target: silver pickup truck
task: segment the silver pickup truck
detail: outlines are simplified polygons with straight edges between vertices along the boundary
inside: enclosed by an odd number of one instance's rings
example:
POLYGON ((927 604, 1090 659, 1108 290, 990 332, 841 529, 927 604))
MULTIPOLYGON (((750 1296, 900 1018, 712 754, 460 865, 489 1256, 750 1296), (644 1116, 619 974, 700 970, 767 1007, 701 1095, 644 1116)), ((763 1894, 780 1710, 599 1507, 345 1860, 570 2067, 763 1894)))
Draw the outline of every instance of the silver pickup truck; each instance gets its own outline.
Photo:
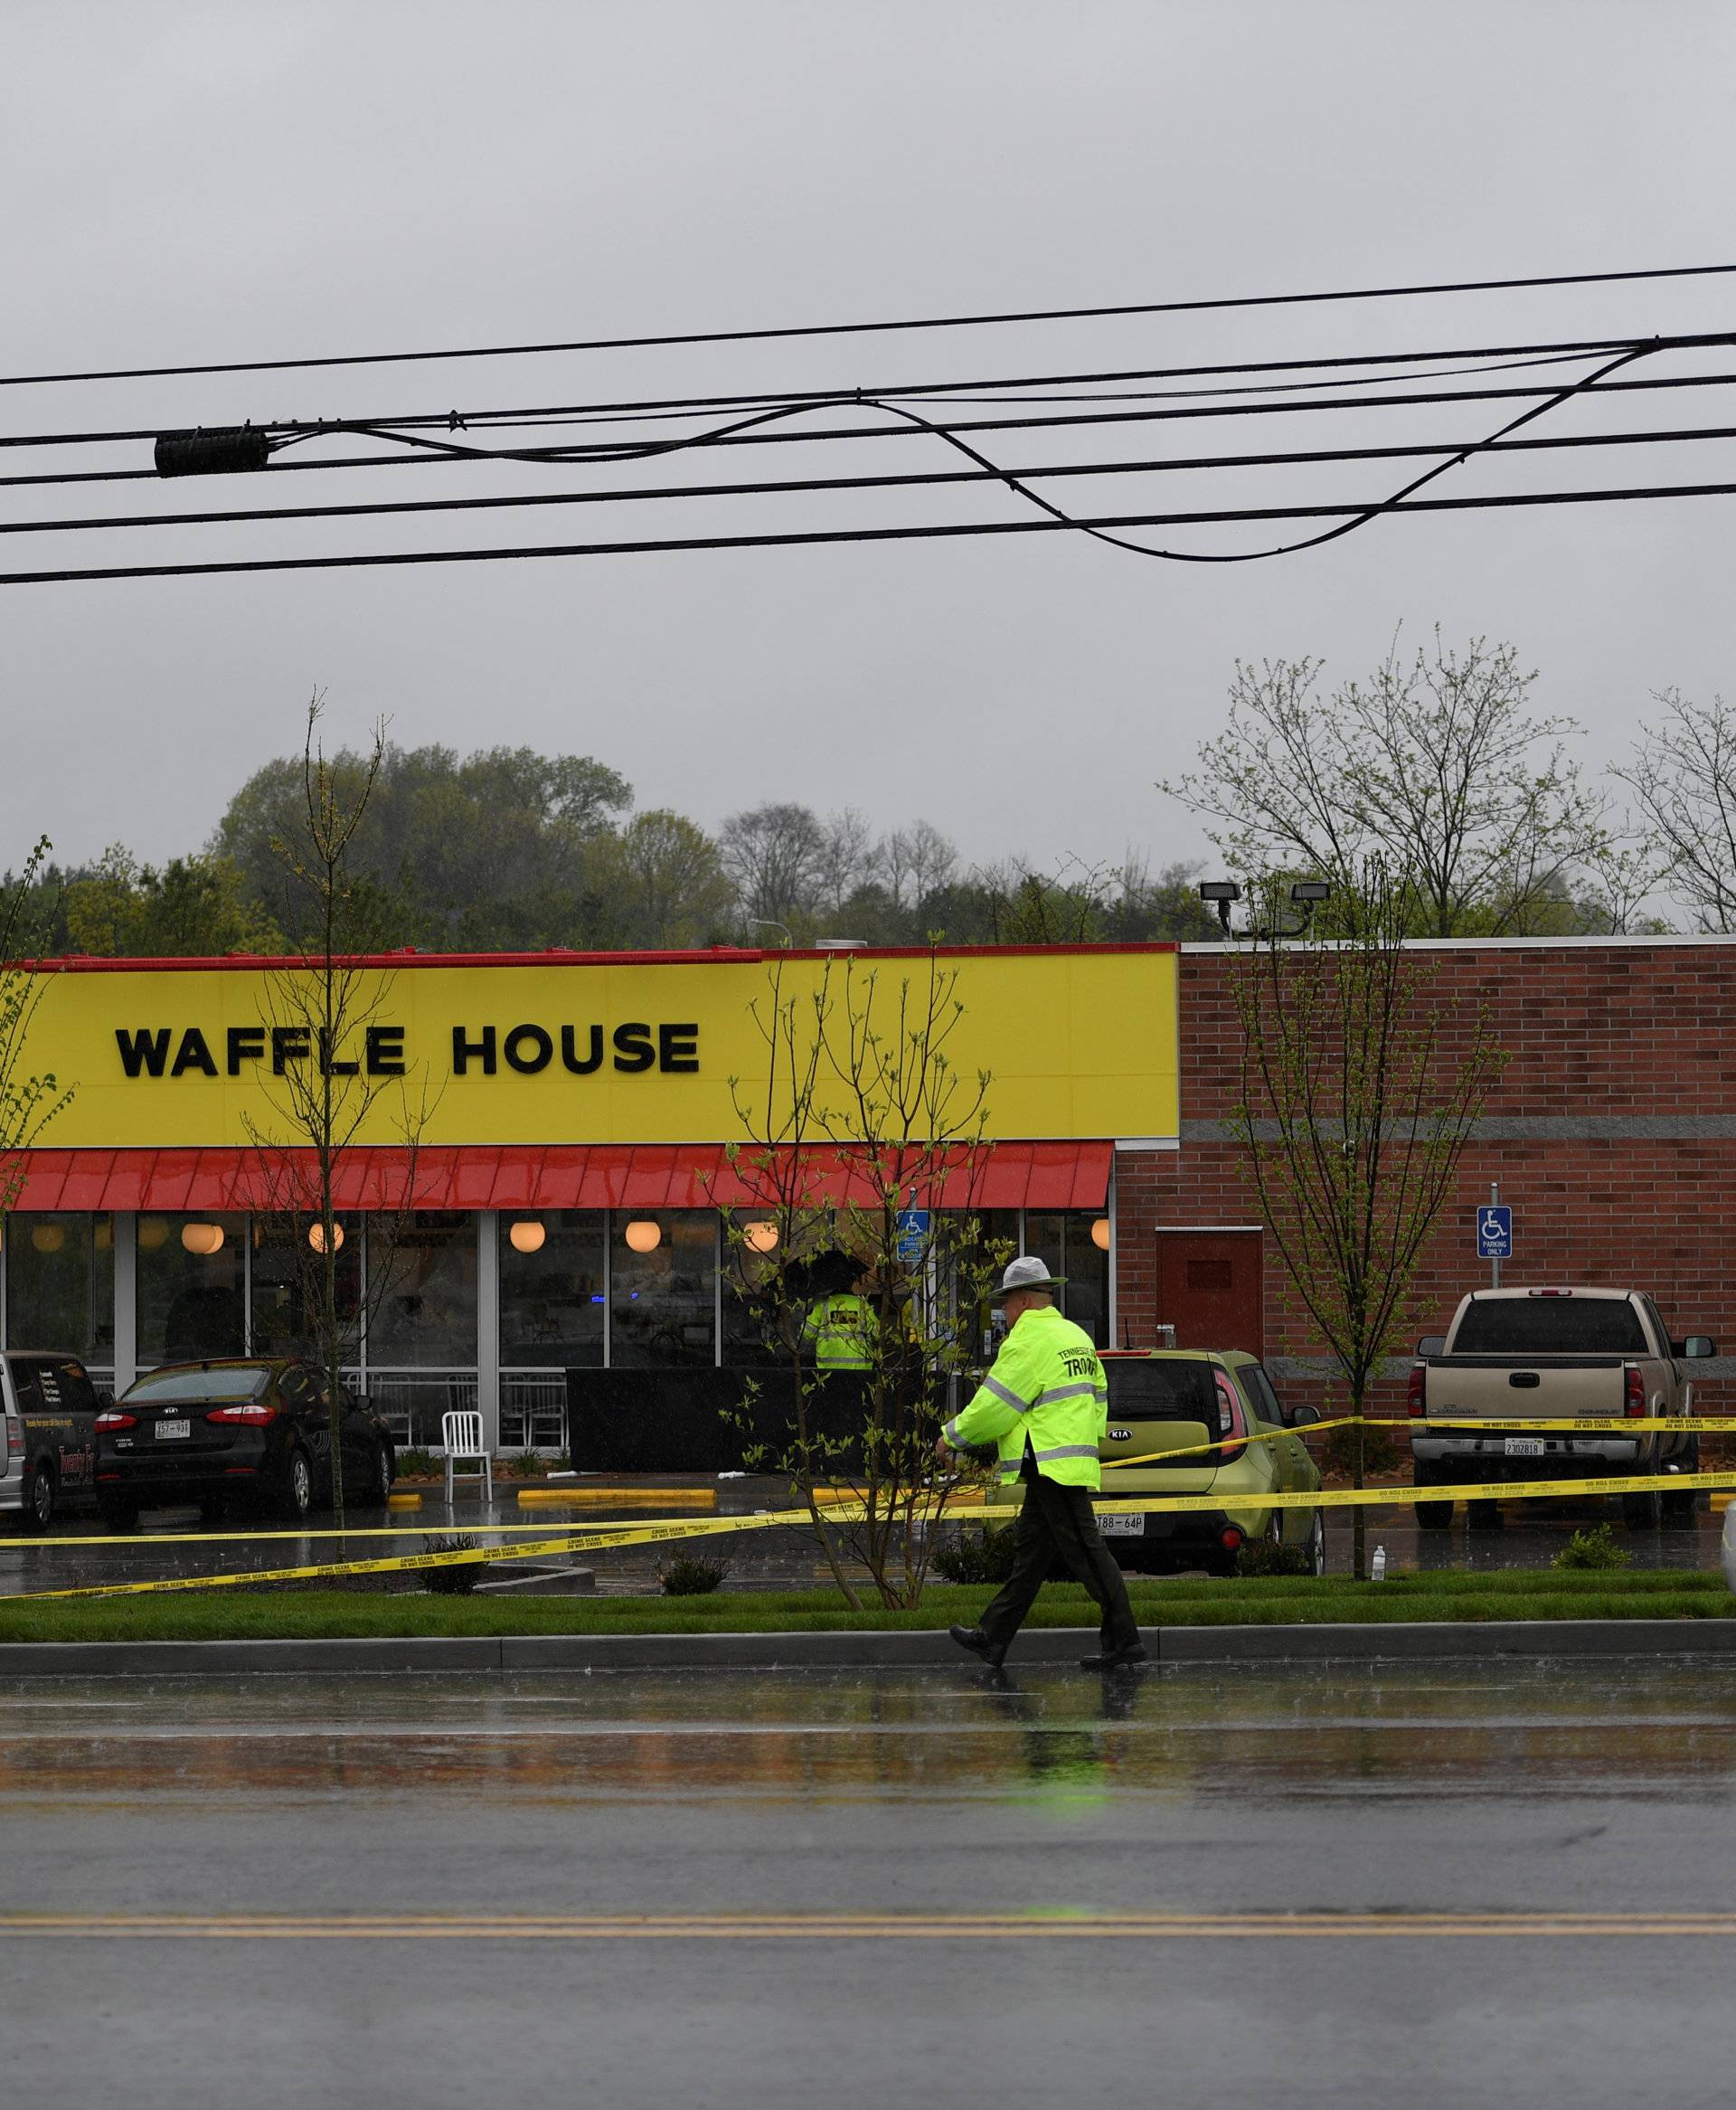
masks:
MULTIPOLYGON (((1699 1436, 1690 1432, 1623 1430, 1630 1420, 1691 1415, 1694 1390, 1682 1364, 1715 1354, 1715 1342, 1702 1335, 1673 1339, 1652 1299, 1640 1292, 1573 1286, 1477 1291, 1462 1300, 1448 1334, 1421 1340, 1408 1391, 1414 1483, 1419 1489, 1467 1482, 1646 1475, 1658 1478, 1658 1490, 1620 1496, 1625 1521, 1637 1528, 1691 1519, 1697 1498, 1693 1489, 1671 1494, 1669 1479, 1699 1468, 1699 1436), (1453 1430, 1430 1425, 1447 1420, 1515 1423, 1580 1420, 1605 1425, 1580 1431, 1453 1430)), ((1443 1528, 1451 1522, 1452 1501, 1418 1501, 1415 1513, 1420 1528, 1443 1528)))
POLYGON ((100 1403, 81 1361, 68 1355, 13 1350, 0 1353, 0 1517, 17 1514, 28 1528, 46 1530, 68 1502, 94 1497, 95 1421, 100 1403))

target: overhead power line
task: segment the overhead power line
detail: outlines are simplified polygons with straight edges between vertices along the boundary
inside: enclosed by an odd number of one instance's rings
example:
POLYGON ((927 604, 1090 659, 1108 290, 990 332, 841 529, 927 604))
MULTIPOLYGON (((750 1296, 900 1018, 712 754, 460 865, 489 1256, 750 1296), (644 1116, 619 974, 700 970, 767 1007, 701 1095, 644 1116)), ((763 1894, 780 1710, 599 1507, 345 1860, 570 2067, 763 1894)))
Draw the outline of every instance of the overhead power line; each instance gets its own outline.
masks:
POLYGON ((1248 309, 1706 277, 1736 273, 1736 264, 1720 264, 1418 283, 1299 292, 897 318, 857 322, 670 333, 350 355, 105 368, 0 376, 0 386, 22 386, 480 359, 782 340, 1248 309))
MULTIPOLYGON (((108 580, 404 566, 429 564, 852 544, 1083 531, 1107 539, 1122 532, 1151 527, 1326 518, 1351 520, 1387 516, 1736 495, 1736 483, 1698 483, 1361 503, 961 524, 920 524, 895 526, 451 550, 430 550, 0 572, 0 586, 108 580)), ((1242 562, 1271 552, 1221 554, 1146 549, 1139 553, 1178 562, 1210 563, 1242 562)))
POLYGON ((833 492, 997 485, 1006 481, 1194 472, 1465 456, 1472 451, 1496 454, 1736 440, 1736 424, 1478 440, 1059 463, 778 479, 734 483, 665 485, 399 501, 358 501, 322 505, 214 509, 159 514, 104 515, 0 522, 0 535, 231 525, 259 525, 338 518, 386 517, 609 504, 816 495, 833 492))

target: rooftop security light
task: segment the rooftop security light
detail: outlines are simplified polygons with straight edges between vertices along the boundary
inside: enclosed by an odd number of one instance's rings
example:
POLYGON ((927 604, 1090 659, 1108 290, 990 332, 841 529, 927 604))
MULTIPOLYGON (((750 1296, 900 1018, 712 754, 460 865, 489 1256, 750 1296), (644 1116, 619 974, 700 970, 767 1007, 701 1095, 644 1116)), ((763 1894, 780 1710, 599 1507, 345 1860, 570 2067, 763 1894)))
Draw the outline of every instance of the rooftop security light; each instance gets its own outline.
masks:
POLYGON ((1198 884, 1198 894, 1203 902, 1215 904, 1222 925, 1226 934, 1231 934, 1231 904, 1241 899, 1241 890, 1237 883, 1227 881, 1204 881, 1198 884))
POLYGON ((1203 901, 1214 904, 1225 935, 1273 941, 1298 937, 1308 929, 1316 905, 1329 899, 1332 892, 1331 883, 1322 880, 1299 880, 1290 884, 1289 898, 1299 913, 1298 921, 1288 930, 1248 928, 1239 933, 1231 931, 1231 904, 1242 897, 1239 884, 1229 881, 1206 881, 1198 883, 1197 892, 1203 901))

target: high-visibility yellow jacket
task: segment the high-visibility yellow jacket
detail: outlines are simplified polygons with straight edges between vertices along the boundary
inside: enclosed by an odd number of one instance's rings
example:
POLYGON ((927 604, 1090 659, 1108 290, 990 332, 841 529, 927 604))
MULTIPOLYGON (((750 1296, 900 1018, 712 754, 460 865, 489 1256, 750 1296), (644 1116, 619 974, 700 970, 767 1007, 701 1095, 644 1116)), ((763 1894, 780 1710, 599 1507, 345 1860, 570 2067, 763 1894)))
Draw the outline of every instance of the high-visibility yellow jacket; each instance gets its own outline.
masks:
POLYGON ((808 1313, 802 1329, 803 1342, 813 1349, 819 1369, 864 1371, 872 1367, 873 1349, 878 1336, 878 1317, 865 1299, 854 1292, 839 1292, 823 1298, 808 1313))
POLYGON ((1018 1478, 1028 1443, 1039 1472, 1063 1485, 1100 1488, 1099 1444, 1107 1431, 1108 1386, 1104 1367, 1088 1335, 1052 1306, 1027 1309, 1010 1329, 993 1366, 968 1404, 942 1432, 949 1444, 963 1447, 995 1443, 1003 1481, 1018 1478))

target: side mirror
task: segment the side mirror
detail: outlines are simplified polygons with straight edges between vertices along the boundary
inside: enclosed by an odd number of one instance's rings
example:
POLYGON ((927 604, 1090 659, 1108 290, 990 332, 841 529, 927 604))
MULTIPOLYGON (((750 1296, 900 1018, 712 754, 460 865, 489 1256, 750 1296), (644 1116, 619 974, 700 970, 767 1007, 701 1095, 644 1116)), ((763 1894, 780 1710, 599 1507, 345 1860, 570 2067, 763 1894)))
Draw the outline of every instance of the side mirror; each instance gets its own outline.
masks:
POLYGON ((1294 1408, 1289 1412, 1288 1425, 1293 1429, 1314 1425, 1323 1419, 1320 1410, 1311 1405, 1303 1405, 1294 1408))
POLYGON ((1706 1359, 1716 1356, 1716 1343, 1712 1338, 1701 1335, 1690 1335, 1681 1343, 1678 1352, 1684 1359, 1706 1359))
POLYGON ((1420 1358, 1439 1356, 1444 1353, 1446 1336, 1423 1336, 1417 1342, 1416 1355, 1420 1358))

